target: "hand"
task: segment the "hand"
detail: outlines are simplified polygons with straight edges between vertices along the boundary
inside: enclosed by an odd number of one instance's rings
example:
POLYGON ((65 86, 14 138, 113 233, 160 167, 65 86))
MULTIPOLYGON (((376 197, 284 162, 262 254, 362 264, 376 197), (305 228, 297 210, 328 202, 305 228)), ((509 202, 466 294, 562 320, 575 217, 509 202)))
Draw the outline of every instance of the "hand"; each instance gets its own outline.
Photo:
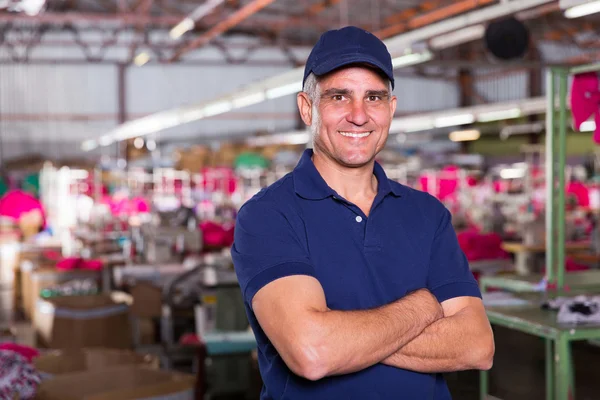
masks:
POLYGON ((431 319, 430 324, 444 317, 444 313, 441 304, 438 302, 436 297, 428 290, 423 288, 424 289, 419 289, 409 294, 406 298, 411 298, 418 306, 420 311, 428 315, 431 319))

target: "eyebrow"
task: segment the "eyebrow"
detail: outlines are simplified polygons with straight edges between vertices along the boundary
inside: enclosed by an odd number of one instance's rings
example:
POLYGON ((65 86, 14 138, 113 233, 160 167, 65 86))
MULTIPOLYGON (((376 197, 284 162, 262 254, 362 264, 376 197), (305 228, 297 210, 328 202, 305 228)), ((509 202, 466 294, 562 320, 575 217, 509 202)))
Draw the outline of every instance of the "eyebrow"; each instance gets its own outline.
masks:
POLYGON ((336 95, 348 95, 352 94, 352 91, 347 89, 335 88, 331 88, 326 90, 321 94, 322 99, 323 98, 328 97, 336 95))
POLYGON ((388 90, 370 90, 366 92, 366 96, 372 96, 389 97, 390 95, 388 90))
MULTIPOLYGON (((322 98, 330 97, 336 95, 350 95, 354 93, 351 90, 347 89, 335 88, 331 88, 324 91, 321 95, 322 98)), ((390 96, 389 90, 367 90, 366 93, 366 97, 373 96, 378 96, 386 98, 390 96)))

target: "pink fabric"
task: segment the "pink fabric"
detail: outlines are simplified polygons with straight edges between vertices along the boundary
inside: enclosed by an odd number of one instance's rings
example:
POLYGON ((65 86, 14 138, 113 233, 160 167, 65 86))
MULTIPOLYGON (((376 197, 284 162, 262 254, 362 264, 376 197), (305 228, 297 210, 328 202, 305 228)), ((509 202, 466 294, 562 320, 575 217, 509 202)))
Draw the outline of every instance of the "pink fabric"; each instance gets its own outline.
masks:
POLYGON ((567 194, 575 196, 577 200, 577 204, 582 207, 589 207, 590 202, 589 195, 589 189, 583 183, 579 182, 573 182, 568 185, 567 190, 567 194))
POLYGON ((58 261, 59 260, 62 258, 62 254, 59 252, 52 250, 44 250, 42 253, 42 255, 45 259, 50 260, 58 261))
POLYGON ((594 141, 600 144, 600 83, 597 72, 581 73, 574 76, 571 91, 571 111, 576 129, 580 131, 581 124, 588 120, 593 114, 596 124, 596 129, 594 133, 594 141))
POLYGON ((35 358, 39 356, 39 352, 37 349, 30 347, 21 345, 14 343, 2 343, 0 346, 0 350, 6 350, 15 352, 19 354, 25 358, 29 363, 35 358))
POLYGON ((233 169, 224 167, 218 167, 216 168, 204 168, 201 172, 202 180, 200 183, 201 188, 208 191, 219 192, 224 192, 228 194, 234 193, 237 189, 238 181, 233 169))
POLYGON ((0 200, 0 215, 12 218, 16 220, 20 219, 21 215, 25 214, 34 210, 39 210, 42 216, 43 224, 44 228, 46 225, 46 220, 44 211, 42 205, 39 200, 32 195, 22 190, 13 190, 4 195, 0 200))
POLYGON ((444 168, 442 171, 443 176, 435 182, 430 187, 429 176, 423 176, 420 178, 421 190, 429 193, 437 197, 441 201, 454 199, 458 186, 458 178, 457 174, 458 168, 451 165, 444 168), (436 193, 432 193, 434 185, 438 191, 436 193))
POLYGON ((103 269, 103 263, 99 260, 87 260, 80 258, 72 258, 66 258, 60 261, 56 265, 56 269, 61 270, 72 270, 76 269, 93 270, 95 271, 103 269))
POLYGON ((203 242, 205 246, 212 247, 228 247, 233 244, 234 232, 234 225, 230 224, 222 225, 212 221, 203 221, 200 225, 203 235, 203 242))
POLYGON ((114 216, 127 216, 136 215, 142 213, 148 213, 150 210, 150 206, 147 200, 143 198, 139 197, 135 197, 131 199, 125 197, 119 198, 113 198, 108 196, 104 196, 103 203, 108 205, 111 212, 114 216))
MULTIPOLYGON (((582 264, 575 261, 571 258, 567 258, 565 261, 565 271, 568 272, 573 272, 586 271, 590 269, 589 265, 582 264)), ((542 269, 542 273, 546 273, 546 268, 545 265, 542 269)))
POLYGON ((508 254, 501 248, 502 238, 498 235, 494 233, 486 234, 481 234, 474 230, 469 230, 458 233, 457 236, 459 244, 465 255, 469 261, 500 259, 507 258, 508 254))

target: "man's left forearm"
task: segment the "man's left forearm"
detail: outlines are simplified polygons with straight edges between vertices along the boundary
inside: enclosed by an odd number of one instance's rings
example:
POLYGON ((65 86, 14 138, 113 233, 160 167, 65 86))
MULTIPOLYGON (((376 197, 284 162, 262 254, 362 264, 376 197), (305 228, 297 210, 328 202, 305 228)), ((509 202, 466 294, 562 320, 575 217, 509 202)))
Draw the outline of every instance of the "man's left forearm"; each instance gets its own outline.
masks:
POLYGON ((473 309, 464 309, 451 316, 445 317, 430 325, 417 337, 391 356, 384 360, 384 364, 417 372, 428 373, 448 372, 473 369, 485 370, 491 368, 494 349, 492 332, 485 316, 473 309))

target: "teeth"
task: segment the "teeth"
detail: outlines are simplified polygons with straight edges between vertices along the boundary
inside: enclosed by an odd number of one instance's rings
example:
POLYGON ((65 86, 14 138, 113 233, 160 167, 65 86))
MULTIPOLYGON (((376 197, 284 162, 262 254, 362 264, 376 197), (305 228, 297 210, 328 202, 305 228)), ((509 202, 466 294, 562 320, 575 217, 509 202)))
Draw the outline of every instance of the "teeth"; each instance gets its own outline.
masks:
POLYGON ((346 132, 342 132, 340 131, 339 133, 344 136, 346 137, 350 137, 359 138, 367 137, 372 132, 356 133, 346 132))

